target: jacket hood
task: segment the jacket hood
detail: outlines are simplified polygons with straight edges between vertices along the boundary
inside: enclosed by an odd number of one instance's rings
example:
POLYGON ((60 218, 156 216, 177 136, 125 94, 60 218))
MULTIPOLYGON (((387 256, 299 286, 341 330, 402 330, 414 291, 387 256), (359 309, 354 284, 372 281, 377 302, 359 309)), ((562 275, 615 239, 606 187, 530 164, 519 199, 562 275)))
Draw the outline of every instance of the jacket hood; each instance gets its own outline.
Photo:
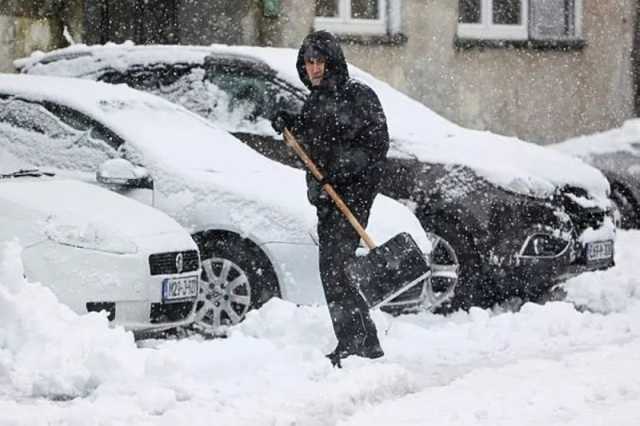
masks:
POLYGON ((326 58, 326 63, 325 76, 321 86, 335 85, 335 87, 340 87, 345 84, 349 77, 348 68, 344 54, 338 42, 333 35, 326 31, 316 31, 306 36, 298 52, 298 54, 296 66, 300 80, 304 83, 307 88, 312 89, 312 84, 308 77, 305 69, 304 56, 307 49, 312 48, 321 54, 326 58))

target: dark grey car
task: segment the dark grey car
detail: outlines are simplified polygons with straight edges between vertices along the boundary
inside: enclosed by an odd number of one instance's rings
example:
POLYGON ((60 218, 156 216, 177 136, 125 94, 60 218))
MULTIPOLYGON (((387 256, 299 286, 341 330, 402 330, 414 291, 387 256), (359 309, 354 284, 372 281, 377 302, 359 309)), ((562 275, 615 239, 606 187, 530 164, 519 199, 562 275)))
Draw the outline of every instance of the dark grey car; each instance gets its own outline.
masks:
MULTIPOLYGON (((608 268, 613 265, 615 229, 608 210, 607 183, 600 173, 578 160, 518 140, 461 128, 436 115, 427 108, 354 67, 349 72, 365 80, 378 94, 389 120, 392 142, 383 192, 412 206, 425 229, 439 234, 453 245, 461 264, 460 279, 451 307, 485 306, 515 296, 527 300, 537 300, 558 282, 578 273, 608 268), (493 151, 509 153, 508 158, 492 158, 493 151), (566 170, 575 170, 576 179, 566 170)), ((124 84, 154 93, 181 104, 223 127, 264 155, 295 167, 303 167, 269 126, 270 119, 277 110, 299 111, 307 92, 298 80, 295 68, 296 50, 232 46, 193 47, 124 45, 105 47, 74 47, 17 62, 22 72, 71 76, 124 84)))

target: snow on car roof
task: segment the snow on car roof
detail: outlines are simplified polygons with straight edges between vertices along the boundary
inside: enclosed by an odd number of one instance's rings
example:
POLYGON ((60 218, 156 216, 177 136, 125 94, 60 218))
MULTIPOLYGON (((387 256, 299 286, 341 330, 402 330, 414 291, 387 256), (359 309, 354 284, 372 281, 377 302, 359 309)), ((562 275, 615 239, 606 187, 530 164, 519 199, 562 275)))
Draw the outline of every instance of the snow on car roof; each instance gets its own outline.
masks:
POLYGON ((563 142, 552 145, 552 147, 562 152, 585 158, 593 154, 604 154, 618 152, 627 152, 637 154, 640 152, 640 119, 633 119, 627 121, 620 127, 587 135, 571 138, 563 142))
MULTIPOLYGON (((348 65, 351 75, 372 87, 379 97, 387 116, 392 143, 390 156, 401 157, 415 157, 423 161, 454 165, 463 165, 471 169, 479 176, 505 189, 533 196, 548 196, 558 188, 567 185, 586 188, 596 198, 605 200, 609 189, 608 182, 598 170, 579 160, 550 149, 512 137, 462 127, 440 116, 421 103, 416 101, 380 80, 354 66, 348 65)), ((207 54, 235 55, 259 61, 274 69, 279 77, 296 87, 307 90, 298 77, 295 65, 297 57, 297 49, 213 44, 209 46, 136 46, 129 42, 121 45, 109 44, 102 46, 76 45, 47 54, 35 53, 31 57, 16 61, 16 67, 35 73, 45 72, 49 74, 78 76, 91 74, 107 67, 124 69, 133 64, 172 63, 202 63, 207 54), (57 61, 53 59, 62 57, 69 59, 57 61)), ((264 127, 256 131, 264 132, 264 127)))
POLYGON ((148 46, 137 46, 130 42, 126 42, 122 44, 108 43, 104 45, 88 46, 84 44, 78 44, 46 53, 39 51, 33 52, 30 57, 19 59, 13 62, 17 69, 26 69, 44 67, 49 69, 48 74, 71 76, 78 76, 78 74, 90 74, 108 67, 123 71, 133 64, 144 65, 159 63, 173 64, 178 63, 203 63, 206 56, 212 51, 208 48, 203 46, 174 46, 170 45, 148 46), (73 66, 69 67, 69 62, 73 62, 73 66))

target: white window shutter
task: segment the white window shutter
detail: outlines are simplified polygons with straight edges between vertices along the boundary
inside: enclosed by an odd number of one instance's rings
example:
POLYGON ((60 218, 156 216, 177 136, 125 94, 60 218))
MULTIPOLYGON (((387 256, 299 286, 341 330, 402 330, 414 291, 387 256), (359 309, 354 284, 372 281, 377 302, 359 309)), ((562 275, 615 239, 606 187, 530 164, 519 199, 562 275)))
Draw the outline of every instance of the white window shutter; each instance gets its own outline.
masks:
POLYGON ((530 9, 529 32, 530 38, 534 40, 560 40, 569 38, 573 38, 576 34, 576 5, 575 0, 530 0, 530 9))
POLYGON ((402 32, 402 17, 403 13, 402 0, 387 0, 388 2, 387 8, 388 12, 388 29, 390 34, 397 34, 402 32))

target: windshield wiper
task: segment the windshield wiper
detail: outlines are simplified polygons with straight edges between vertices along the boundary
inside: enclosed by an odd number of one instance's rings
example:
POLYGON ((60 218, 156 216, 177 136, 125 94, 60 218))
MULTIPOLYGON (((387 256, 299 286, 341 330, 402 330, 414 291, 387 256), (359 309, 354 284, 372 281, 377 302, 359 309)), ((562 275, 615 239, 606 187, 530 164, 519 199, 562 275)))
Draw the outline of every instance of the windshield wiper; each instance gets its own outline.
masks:
POLYGON ((22 169, 6 174, 0 174, 0 178, 8 178, 29 177, 55 176, 55 173, 41 171, 36 168, 32 169, 22 169))

